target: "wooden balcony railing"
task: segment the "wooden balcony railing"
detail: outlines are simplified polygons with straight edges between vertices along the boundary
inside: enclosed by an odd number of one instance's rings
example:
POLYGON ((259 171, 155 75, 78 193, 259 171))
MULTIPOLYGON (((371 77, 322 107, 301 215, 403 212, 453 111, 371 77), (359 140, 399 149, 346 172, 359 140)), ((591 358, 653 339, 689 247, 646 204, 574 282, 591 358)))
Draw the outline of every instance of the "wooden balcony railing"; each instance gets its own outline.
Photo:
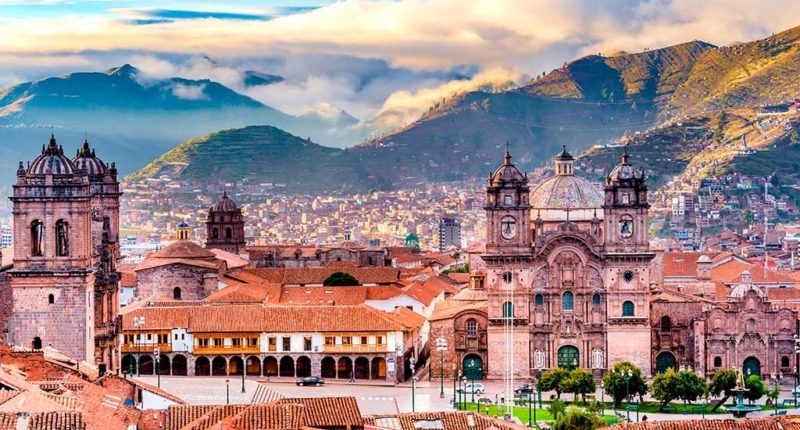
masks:
POLYGON ((139 343, 132 346, 129 344, 123 344, 121 348, 121 353, 134 353, 149 354, 153 354, 155 348, 158 347, 161 353, 168 353, 172 352, 171 344, 167 343, 139 343))
POLYGON ((229 355, 244 354, 257 354, 261 352, 259 345, 251 346, 231 346, 194 346, 194 354, 225 354, 229 355))
POLYGON ((375 352, 377 353, 390 352, 387 345, 384 344, 380 345, 361 345, 363 344, 354 345, 324 345, 322 352, 331 353, 354 352, 375 352))

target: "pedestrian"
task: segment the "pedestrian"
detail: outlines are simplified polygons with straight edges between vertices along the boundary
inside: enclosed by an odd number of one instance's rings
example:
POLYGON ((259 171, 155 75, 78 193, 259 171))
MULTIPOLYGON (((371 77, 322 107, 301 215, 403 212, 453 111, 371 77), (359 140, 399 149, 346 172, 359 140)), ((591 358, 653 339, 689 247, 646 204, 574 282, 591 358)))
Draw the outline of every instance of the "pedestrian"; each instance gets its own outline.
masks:
POLYGON ((646 422, 648 419, 647 415, 643 415, 641 420, 642 422, 646 422))
POLYGON ((499 405, 498 398, 499 400, 499 395, 497 392, 495 395, 495 402, 493 402, 497 405, 499 405))
POLYGON ((351 372, 350 383, 354 383, 355 382, 354 373, 352 373, 351 372))

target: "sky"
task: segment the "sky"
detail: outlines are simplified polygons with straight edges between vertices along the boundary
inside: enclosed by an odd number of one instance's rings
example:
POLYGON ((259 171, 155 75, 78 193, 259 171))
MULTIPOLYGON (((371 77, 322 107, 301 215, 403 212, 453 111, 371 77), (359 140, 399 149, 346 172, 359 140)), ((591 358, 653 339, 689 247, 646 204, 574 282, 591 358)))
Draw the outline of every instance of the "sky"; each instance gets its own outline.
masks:
POLYGON ((384 1, 362 0, 327 1, 295 0, 162 1, 0 0, 0 87, 75 71, 100 71, 129 62, 141 70, 143 80, 172 76, 214 79, 271 106, 295 115, 311 111, 329 114, 341 109, 375 126, 387 129, 409 123, 434 102, 453 94, 489 84, 523 84, 528 79, 585 54, 643 51, 698 39, 719 45, 758 39, 800 24, 800 2, 769 0, 405 0, 384 1), (242 80, 245 69, 284 76, 282 83, 248 90, 242 80))

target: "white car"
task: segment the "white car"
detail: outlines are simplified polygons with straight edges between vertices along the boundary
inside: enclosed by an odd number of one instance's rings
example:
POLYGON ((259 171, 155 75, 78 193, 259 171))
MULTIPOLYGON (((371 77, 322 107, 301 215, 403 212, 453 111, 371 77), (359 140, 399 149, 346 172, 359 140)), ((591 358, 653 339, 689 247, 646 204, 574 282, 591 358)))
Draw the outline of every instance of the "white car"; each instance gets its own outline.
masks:
POLYGON ((458 392, 469 394, 475 393, 473 394, 483 394, 485 391, 485 386, 481 383, 469 383, 464 386, 459 388, 458 392))

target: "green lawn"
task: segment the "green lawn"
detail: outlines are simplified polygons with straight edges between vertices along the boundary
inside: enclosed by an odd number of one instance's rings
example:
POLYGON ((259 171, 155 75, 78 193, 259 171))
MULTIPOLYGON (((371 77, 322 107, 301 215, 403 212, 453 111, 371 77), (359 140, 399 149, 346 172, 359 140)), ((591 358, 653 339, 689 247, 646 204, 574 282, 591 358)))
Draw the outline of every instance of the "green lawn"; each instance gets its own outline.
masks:
MULTIPOLYGON (((545 421, 550 423, 554 420, 548 409, 546 404, 544 409, 536 407, 535 419, 534 417, 533 408, 531 408, 531 422, 545 421)), ((480 411, 481 413, 496 417, 502 417, 505 412, 505 406, 491 405, 488 406, 488 414, 486 405, 480 404, 480 411)), ((512 408, 512 414, 520 420, 523 424, 527 424, 529 420, 529 413, 527 407, 515 407, 512 408)), ((602 417, 608 425, 616 424, 619 420, 614 416, 610 410, 606 410, 606 415, 602 417)), ((466 410, 478 411, 478 403, 466 403, 466 410)))

